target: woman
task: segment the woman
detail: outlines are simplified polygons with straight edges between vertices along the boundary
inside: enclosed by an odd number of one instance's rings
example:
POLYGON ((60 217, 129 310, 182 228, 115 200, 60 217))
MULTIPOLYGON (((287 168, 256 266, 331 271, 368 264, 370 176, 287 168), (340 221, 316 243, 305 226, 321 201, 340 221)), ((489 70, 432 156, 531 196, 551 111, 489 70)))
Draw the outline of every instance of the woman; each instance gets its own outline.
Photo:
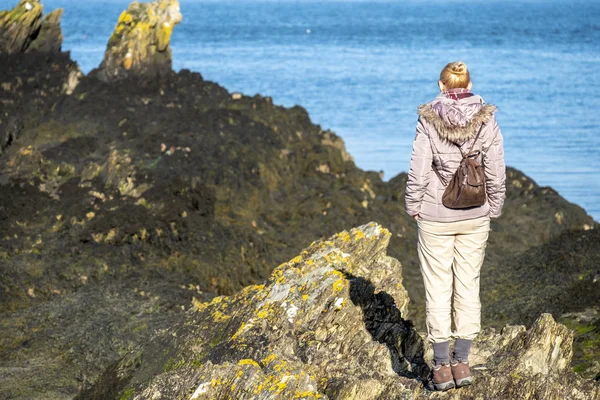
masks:
POLYGON ((490 227, 490 218, 500 217, 505 197, 505 168, 502 136, 494 115, 497 107, 485 104, 481 97, 470 92, 472 85, 466 65, 462 62, 451 62, 442 69, 438 84, 441 93, 431 102, 418 108, 419 115, 406 190, 406 210, 418 223, 418 253, 426 294, 426 321, 429 341, 433 344, 434 356, 433 379, 435 390, 442 390, 469 385, 472 381, 468 360, 471 343, 480 331, 481 306, 479 296, 479 278, 490 227), (460 164, 463 152, 468 152, 480 131, 473 149, 481 151, 478 161, 484 166, 487 200, 484 205, 467 209, 448 209, 441 203, 445 187, 444 182, 449 182, 460 164), (451 337, 456 338, 452 359, 449 354, 449 341, 451 337), (453 304, 455 331, 451 332, 451 308, 453 304))

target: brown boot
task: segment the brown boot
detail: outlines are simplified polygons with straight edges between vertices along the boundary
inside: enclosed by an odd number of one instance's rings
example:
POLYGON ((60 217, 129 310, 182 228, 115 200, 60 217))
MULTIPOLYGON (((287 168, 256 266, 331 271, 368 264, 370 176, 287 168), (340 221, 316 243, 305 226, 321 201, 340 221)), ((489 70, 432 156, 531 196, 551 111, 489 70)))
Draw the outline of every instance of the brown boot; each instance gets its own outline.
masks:
POLYGON ((440 365, 435 365, 433 368, 433 381, 435 390, 439 391, 443 391, 451 389, 455 387, 455 384, 450 366, 447 364, 440 365))
POLYGON ((451 371, 457 388, 463 387, 472 384, 473 380, 469 366, 468 361, 457 360, 453 360, 451 364, 451 371))

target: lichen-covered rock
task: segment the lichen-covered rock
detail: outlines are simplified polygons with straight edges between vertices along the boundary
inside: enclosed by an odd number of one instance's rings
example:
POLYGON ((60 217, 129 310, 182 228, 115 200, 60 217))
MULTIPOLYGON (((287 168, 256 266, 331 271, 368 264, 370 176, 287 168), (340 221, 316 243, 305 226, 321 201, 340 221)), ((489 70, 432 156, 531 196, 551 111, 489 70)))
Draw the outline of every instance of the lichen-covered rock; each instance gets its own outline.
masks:
POLYGON ((172 64, 170 44, 171 35, 174 28, 182 19, 178 0, 157 0, 150 3, 133 2, 120 16, 115 29, 108 43, 104 58, 99 68, 93 73, 103 80, 116 80, 131 77, 138 77, 153 78, 170 73, 172 64))
POLYGON ((0 12, 0 53, 5 53, 9 54, 22 53, 30 51, 51 52, 60 52, 63 38, 60 26, 60 21, 63 10, 58 9, 48 14, 42 20, 43 8, 39 0, 21 0, 13 10, 0 12))
POLYGON ((34 34, 40 29, 43 11, 43 7, 38 0, 21 0, 14 9, 0 12, 0 52, 9 54, 25 52, 33 39, 34 34))
POLYGON ((230 297, 217 297, 209 303, 196 303, 184 323, 159 335, 142 351, 135 351, 107 371, 94 388, 81 394, 80 399, 253 399, 352 399, 358 400, 435 398, 470 399, 540 398, 547 399, 596 399, 599 393, 593 382, 582 379, 570 370, 573 333, 547 314, 542 315, 528 331, 521 327, 509 327, 499 335, 487 330, 475 343, 473 353, 475 385, 441 394, 430 392, 426 378, 428 370, 423 342, 410 323, 404 320, 408 299, 402 284, 400 263, 385 254, 391 233, 379 225, 372 223, 312 244, 298 256, 276 268, 265 285, 251 286, 230 297))
POLYGON ((403 286, 400 263, 385 254, 391 233, 379 225, 372 223, 312 244, 298 256, 276 268, 265 285, 252 286, 231 297, 218 297, 209 303, 197 303, 184 324, 156 340, 141 355, 134 354, 105 376, 98 385, 80 398, 110 398, 104 390, 117 387, 124 392, 136 393, 132 398, 176 398, 219 399, 338 398, 353 399, 406 398, 421 385, 417 378, 428 373, 423 361, 422 342, 410 324, 401 317, 407 312, 408 298, 403 286))

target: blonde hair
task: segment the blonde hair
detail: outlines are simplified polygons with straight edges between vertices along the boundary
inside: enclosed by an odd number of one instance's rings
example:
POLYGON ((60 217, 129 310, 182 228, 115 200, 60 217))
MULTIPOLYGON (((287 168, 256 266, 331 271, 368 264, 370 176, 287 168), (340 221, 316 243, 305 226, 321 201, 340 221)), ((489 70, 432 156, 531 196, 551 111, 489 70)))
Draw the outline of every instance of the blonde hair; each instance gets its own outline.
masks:
POLYGON ((469 72, 465 63, 461 61, 456 61, 448 64, 443 68, 440 74, 440 80, 446 87, 446 89, 462 88, 466 88, 470 82, 470 76, 469 72))

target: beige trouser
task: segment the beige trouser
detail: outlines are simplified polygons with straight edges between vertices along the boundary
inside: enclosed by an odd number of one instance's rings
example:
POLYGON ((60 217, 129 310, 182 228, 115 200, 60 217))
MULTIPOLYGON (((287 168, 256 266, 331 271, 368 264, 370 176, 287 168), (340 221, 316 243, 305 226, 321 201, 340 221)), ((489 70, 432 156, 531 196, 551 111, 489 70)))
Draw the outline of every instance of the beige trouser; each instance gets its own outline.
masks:
POLYGON ((426 294, 426 321, 429 340, 434 343, 445 342, 451 337, 473 340, 480 331, 481 307, 479 294, 480 284, 480 272, 484 257, 490 226, 490 220, 488 216, 480 218, 448 223, 418 220, 418 252, 426 294), (451 333, 451 304, 453 300, 454 311, 453 315, 456 331, 451 333))

